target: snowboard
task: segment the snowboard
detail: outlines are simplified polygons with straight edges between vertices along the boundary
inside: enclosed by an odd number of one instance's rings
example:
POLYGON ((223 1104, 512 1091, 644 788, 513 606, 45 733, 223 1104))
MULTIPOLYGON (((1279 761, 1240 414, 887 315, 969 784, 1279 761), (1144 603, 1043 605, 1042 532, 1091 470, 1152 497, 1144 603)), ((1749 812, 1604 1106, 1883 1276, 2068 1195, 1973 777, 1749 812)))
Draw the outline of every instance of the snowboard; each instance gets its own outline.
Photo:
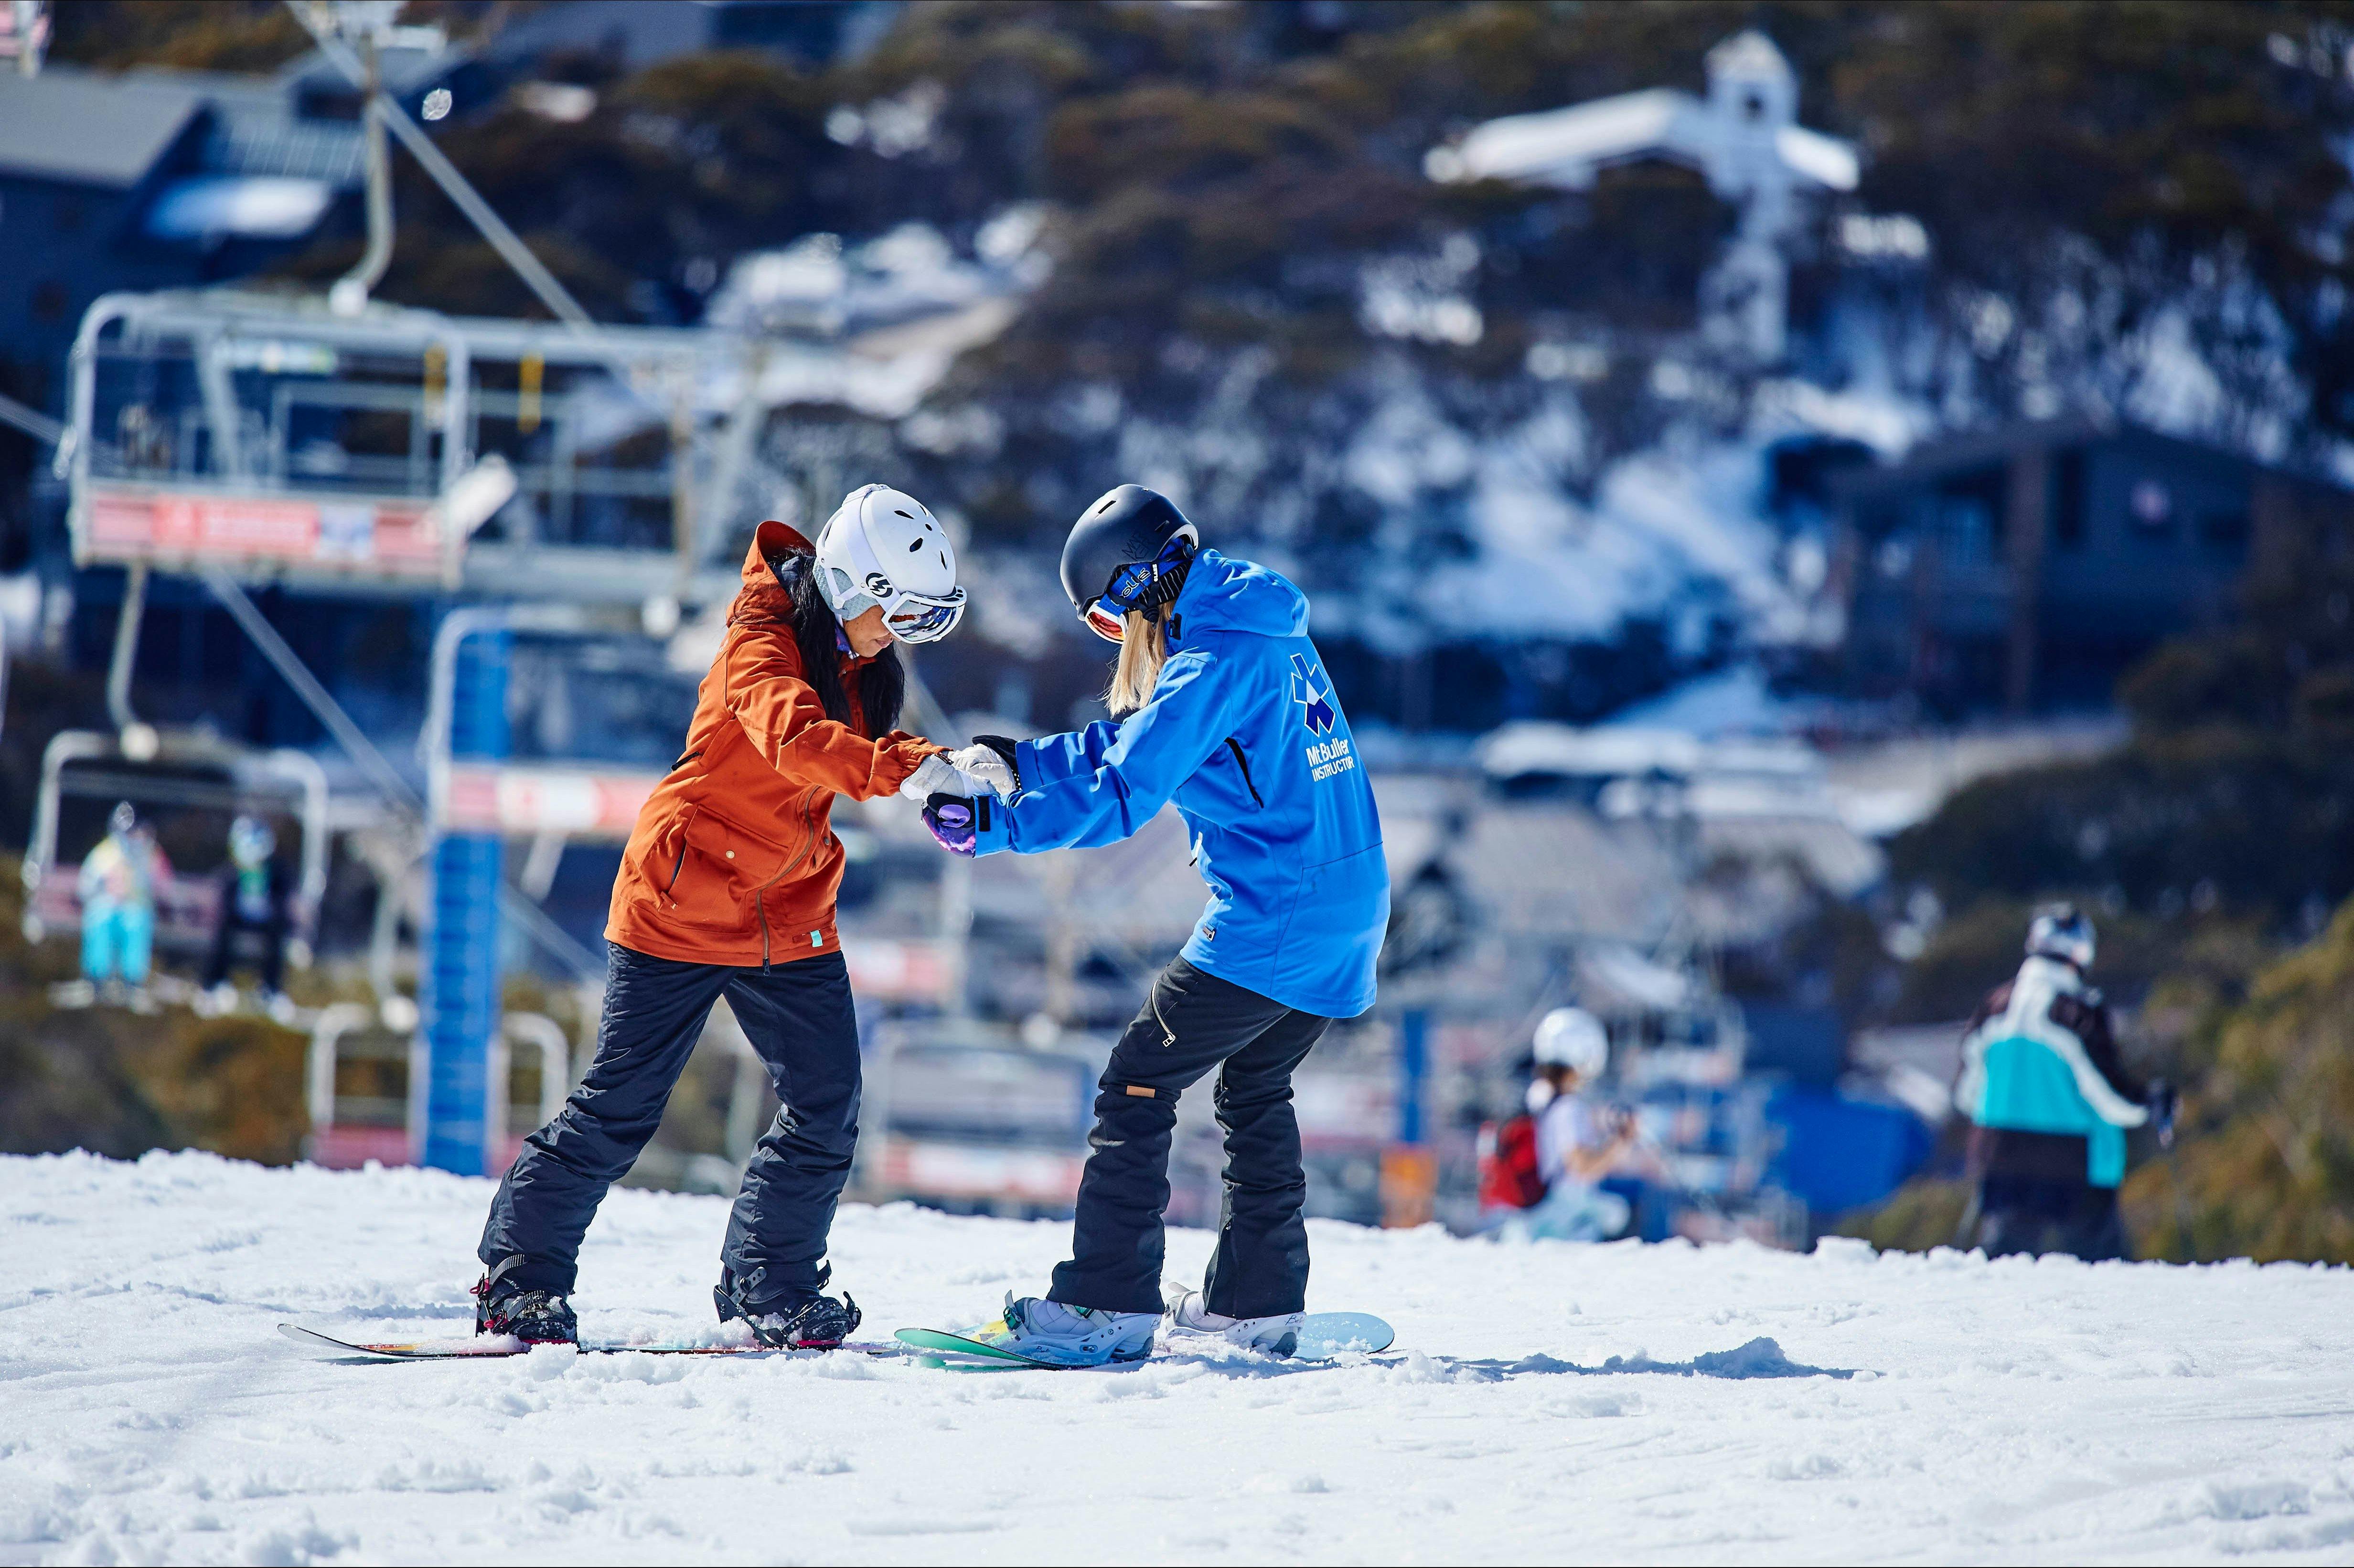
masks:
MULTIPOLYGON (((278 1330, 288 1339, 312 1349, 326 1349, 383 1360, 419 1361, 506 1358, 526 1354, 533 1347, 511 1336, 475 1336, 402 1342, 371 1342, 346 1340, 294 1324, 281 1323, 278 1330)), ((582 1354, 731 1355, 758 1354, 778 1355, 827 1353, 814 1351, 784 1351, 755 1343, 725 1345, 642 1344, 620 1342, 585 1342, 575 1347, 582 1354)), ((905 1354, 899 1346, 846 1341, 837 1349, 882 1357, 905 1354)))
MULTIPOLYGON (((1395 1332, 1386 1321, 1369 1313, 1308 1313, 1289 1360, 1313 1362, 1329 1361, 1347 1352, 1377 1353, 1390 1348, 1395 1332)), ((1120 1370, 1143 1364, 1142 1361, 1106 1363, 1099 1367, 1074 1368, 1008 1351, 960 1335, 920 1328, 897 1330, 896 1337, 903 1344, 940 1356, 959 1356, 965 1365, 996 1363, 1005 1367, 1046 1370, 1120 1370)), ((1205 1348, 1216 1348, 1223 1342, 1205 1337, 1201 1341, 1205 1348)))

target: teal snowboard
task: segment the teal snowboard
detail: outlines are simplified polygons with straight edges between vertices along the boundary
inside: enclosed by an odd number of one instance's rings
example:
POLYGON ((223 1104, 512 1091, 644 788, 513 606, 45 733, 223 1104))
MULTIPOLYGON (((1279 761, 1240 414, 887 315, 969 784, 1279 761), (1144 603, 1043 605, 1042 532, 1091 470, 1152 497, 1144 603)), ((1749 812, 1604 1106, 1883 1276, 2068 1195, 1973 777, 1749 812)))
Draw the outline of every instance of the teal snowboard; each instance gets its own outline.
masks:
MULTIPOLYGON (((1289 1360, 1325 1362, 1349 1352, 1377 1353, 1389 1348, 1395 1338, 1391 1325, 1374 1315, 1361 1313, 1312 1313, 1306 1316, 1289 1360)), ((942 1356, 957 1356, 964 1364, 1051 1370, 1112 1370, 1141 1364, 1136 1361, 1108 1363, 1100 1368, 1072 1368, 1009 1351, 956 1334, 919 1328, 897 1330, 896 1337, 902 1343, 942 1356)), ((1219 1342, 1206 1337, 1201 1341, 1206 1349, 1219 1342)))

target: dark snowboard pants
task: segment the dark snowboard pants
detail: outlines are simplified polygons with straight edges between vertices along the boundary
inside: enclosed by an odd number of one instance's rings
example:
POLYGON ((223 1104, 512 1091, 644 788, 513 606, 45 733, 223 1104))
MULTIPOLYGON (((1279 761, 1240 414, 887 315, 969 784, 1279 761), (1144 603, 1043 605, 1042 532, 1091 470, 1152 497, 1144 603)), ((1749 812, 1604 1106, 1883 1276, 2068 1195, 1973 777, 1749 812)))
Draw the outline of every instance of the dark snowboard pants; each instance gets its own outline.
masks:
POLYGON ((561 1113, 529 1138, 493 1201, 477 1255, 489 1266, 520 1255, 525 1261, 502 1277, 520 1288, 571 1293, 582 1239, 599 1202, 648 1143, 717 998, 724 992, 745 1034, 768 1067, 782 1107, 749 1161, 721 1252, 725 1275, 741 1301, 755 1310, 818 1290, 830 1227, 852 1164, 861 1088, 859 1044, 846 965, 837 951, 764 969, 663 959, 610 944, 610 966, 597 1056, 561 1113))
POLYGON ((233 890, 225 895, 203 981, 207 990, 224 983, 233 967, 237 937, 246 933, 257 938, 259 975, 264 988, 274 992, 282 989, 286 924, 282 906, 273 895, 270 915, 259 920, 247 917, 236 908, 233 890))
POLYGON ((1981 1247, 1991 1256, 2017 1254, 2065 1254, 2089 1263, 2129 1256, 2115 1188, 1989 1173, 1981 1180, 1976 1222, 1963 1240, 1963 1245, 1981 1247))
POLYGON ((1121 1038, 1100 1081, 1091 1147, 1076 1202, 1072 1258, 1055 1271, 1049 1298, 1064 1304, 1125 1312, 1160 1312, 1164 1236, 1162 1215, 1171 1196, 1167 1171, 1179 1094, 1214 1067, 1220 1068, 1214 1103, 1226 1149, 1220 1234, 1204 1285, 1208 1309, 1231 1317, 1258 1317, 1303 1310, 1310 1262, 1302 1211, 1307 1190, 1289 1080, 1331 1021, 1291 1009, 1207 973, 1180 957, 1157 979, 1147 1003, 1121 1038))

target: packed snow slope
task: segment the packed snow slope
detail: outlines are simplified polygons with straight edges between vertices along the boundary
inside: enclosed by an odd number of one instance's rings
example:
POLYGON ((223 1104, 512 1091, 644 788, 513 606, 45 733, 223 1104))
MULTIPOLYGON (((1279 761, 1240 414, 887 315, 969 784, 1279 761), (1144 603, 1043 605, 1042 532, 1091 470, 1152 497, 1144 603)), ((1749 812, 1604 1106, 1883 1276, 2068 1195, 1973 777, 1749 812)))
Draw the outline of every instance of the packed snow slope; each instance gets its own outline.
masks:
MULTIPOLYGON (((463 1333, 486 1183, 421 1171, 270 1171, 191 1153, 122 1163, 84 1156, 0 1159, 0 1563, 1285 1562, 2320 1560, 2354 1556, 2354 1275, 2295 1266, 2183 1268, 1873 1255, 1856 1243, 1798 1257, 1746 1247, 1498 1245, 1318 1224, 1311 1308, 1376 1309, 1400 1330, 1395 1355, 1331 1367, 1174 1356, 1121 1372, 949 1372, 854 1354, 712 1358, 535 1354, 494 1362, 354 1363, 312 1358, 273 1332, 289 1319, 361 1338, 463 1333)), ((1036 1291, 1061 1253, 1063 1226, 957 1218, 896 1206, 843 1210, 832 1257, 878 1340, 899 1324, 964 1324, 988 1316, 1004 1290, 1036 1291)), ((590 1232, 578 1299, 591 1338, 708 1338, 721 1201, 620 1191, 590 1232)), ((1172 1270, 1196 1272, 1209 1238, 1176 1233, 1172 1270)))

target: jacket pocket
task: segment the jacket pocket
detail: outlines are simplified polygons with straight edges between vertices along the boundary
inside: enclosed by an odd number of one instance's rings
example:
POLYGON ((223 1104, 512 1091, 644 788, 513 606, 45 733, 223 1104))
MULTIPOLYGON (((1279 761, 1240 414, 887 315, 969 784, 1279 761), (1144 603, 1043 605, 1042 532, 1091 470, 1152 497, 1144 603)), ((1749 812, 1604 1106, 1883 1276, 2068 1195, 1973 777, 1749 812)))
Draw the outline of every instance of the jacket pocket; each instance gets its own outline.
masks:
POLYGON ((1388 874, 1384 849, 1378 844, 1311 868, 1304 874, 1278 944, 1277 970, 1282 979, 1348 975, 1368 969, 1384 936, 1388 913, 1388 874))
POLYGON ((1224 744, 1229 750, 1240 772, 1242 780, 1256 808, 1264 810, 1265 802, 1253 779, 1245 750, 1236 737, 1230 736, 1225 738, 1224 744))
POLYGON ((695 808, 684 820, 670 865, 670 883, 663 896, 666 914, 679 923, 735 928, 750 927, 753 916, 748 906, 764 866, 773 859, 773 853, 732 829, 725 821, 706 810, 695 808))

